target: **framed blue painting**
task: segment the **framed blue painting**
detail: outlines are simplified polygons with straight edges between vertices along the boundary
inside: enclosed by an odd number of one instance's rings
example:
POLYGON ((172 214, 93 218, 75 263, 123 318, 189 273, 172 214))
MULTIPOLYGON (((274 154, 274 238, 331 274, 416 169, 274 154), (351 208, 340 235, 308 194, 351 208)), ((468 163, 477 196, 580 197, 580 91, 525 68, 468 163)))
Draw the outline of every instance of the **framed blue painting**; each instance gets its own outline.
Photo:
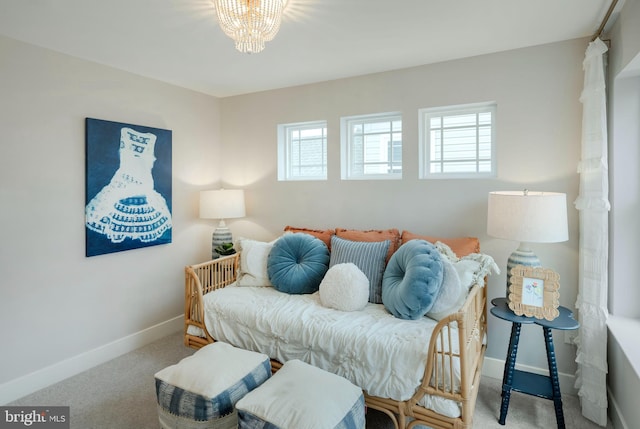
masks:
POLYGON ((86 118, 86 196, 85 211, 86 257, 170 243, 172 238, 172 131, 168 130, 90 118, 86 118))

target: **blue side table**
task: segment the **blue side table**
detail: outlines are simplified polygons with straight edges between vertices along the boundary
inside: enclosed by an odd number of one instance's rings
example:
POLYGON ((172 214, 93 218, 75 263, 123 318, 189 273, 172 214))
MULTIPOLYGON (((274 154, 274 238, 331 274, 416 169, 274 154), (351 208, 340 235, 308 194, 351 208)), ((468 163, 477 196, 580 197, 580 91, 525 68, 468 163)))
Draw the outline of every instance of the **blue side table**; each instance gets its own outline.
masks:
POLYGON ((508 307, 508 302, 506 298, 496 298, 491 301, 494 306, 491 310, 492 315, 512 323, 512 327, 507 358, 505 365, 502 388, 502 400, 499 423, 504 426, 512 390, 539 397, 553 400, 558 428, 565 429, 559 380, 552 334, 552 329, 565 330, 574 330, 579 328, 579 322, 574 319, 573 314, 570 310, 562 306, 558 308, 560 315, 552 321, 517 315, 508 307), (545 376, 515 369, 516 358, 520 333, 522 324, 536 324, 543 327, 548 364, 550 375, 545 376))

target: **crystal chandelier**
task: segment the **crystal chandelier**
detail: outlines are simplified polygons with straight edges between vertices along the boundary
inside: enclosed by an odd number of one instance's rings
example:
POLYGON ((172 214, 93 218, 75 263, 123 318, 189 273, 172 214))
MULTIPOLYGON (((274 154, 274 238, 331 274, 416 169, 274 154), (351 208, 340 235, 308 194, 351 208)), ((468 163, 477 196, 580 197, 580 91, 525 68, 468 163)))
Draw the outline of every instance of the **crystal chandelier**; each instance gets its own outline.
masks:
POLYGON ((282 17, 283 10, 287 0, 214 0, 217 17, 220 25, 225 34, 234 40, 236 49, 244 53, 258 53, 264 49, 266 41, 272 40, 278 32, 282 17))

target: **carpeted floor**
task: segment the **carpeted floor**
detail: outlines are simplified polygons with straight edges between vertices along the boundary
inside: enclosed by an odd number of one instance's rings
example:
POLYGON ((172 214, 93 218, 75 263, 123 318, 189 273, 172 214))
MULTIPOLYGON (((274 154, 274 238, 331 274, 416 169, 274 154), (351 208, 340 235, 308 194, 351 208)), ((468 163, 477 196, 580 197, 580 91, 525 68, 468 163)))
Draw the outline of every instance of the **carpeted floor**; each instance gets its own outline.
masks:
MULTIPOLYGON (((23 405, 70 406, 71 429, 159 429, 156 411, 154 374, 161 369, 193 353, 192 349, 186 348, 182 342, 182 333, 172 335, 92 369, 25 397, 7 405, 23 405)), ((524 429, 557 428, 552 401, 516 393, 512 394, 506 426, 501 426, 497 421, 499 414, 501 386, 501 380, 484 377, 481 382, 474 418, 474 428, 484 429, 503 428, 524 429)), ((595 429, 600 427, 581 416, 578 397, 564 394, 563 399, 566 429, 595 429)), ((374 410, 368 410, 366 429, 392 429, 390 419, 385 415, 374 410)), ((606 428, 613 429, 611 423, 606 428)))

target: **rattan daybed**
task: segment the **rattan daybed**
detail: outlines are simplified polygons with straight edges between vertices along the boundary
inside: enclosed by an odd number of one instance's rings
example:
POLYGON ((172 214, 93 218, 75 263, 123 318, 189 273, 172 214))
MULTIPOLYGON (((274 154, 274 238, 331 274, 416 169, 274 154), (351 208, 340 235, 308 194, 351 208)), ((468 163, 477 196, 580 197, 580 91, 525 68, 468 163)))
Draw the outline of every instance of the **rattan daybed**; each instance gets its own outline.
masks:
MULTIPOLYGON (((397 400, 365 394, 366 406, 388 414, 396 428, 412 428, 418 425, 424 425, 434 428, 462 429, 471 427, 486 345, 486 288, 476 283, 470 290, 466 300, 460 309, 439 321, 433 330, 430 338, 424 338, 424 343, 428 343, 426 361, 420 384, 409 400, 397 400), (449 417, 420 405, 420 401, 428 395, 452 401, 460 405, 460 417, 449 417), (455 371, 447 370, 456 367, 455 371)), ((185 268, 185 324, 184 337, 185 345, 197 349, 215 341, 206 326, 205 299, 215 298, 211 293, 235 283, 239 267, 239 253, 185 268)), ((283 365, 272 357, 273 372, 283 365)), ((387 364, 391 367, 395 364, 391 362, 387 364)))

